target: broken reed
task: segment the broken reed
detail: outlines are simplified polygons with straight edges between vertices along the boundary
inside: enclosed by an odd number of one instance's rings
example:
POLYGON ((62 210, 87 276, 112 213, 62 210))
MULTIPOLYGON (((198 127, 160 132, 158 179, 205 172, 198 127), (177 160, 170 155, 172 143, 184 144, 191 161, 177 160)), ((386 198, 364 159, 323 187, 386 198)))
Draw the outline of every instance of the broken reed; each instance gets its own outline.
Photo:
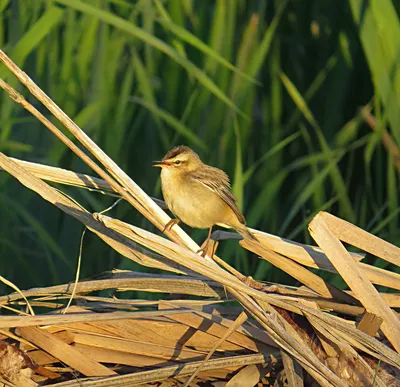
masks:
MULTIPOLYGON (((304 339, 281 314, 276 311, 276 307, 305 316, 316 332, 325 336, 321 340, 324 350, 337 358, 346 353, 357 359, 364 375, 384 385, 371 367, 356 350, 360 350, 395 367, 400 364, 398 354, 361 330, 321 310, 316 302, 298 302, 297 298, 289 295, 281 296, 252 288, 218 265, 209 256, 204 260, 196 254, 198 247, 178 226, 164 232, 171 241, 139 228, 100 214, 92 214, 33 174, 20 163, 0 153, 0 166, 23 184, 66 213, 82 222, 86 227, 123 255, 143 265, 199 278, 203 276, 223 286, 225 292, 236 299, 282 352, 286 372, 292 375, 296 362, 321 385, 341 385, 342 381, 309 346, 305 345, 304 339)), ((261 244, 242 241, 241 245, 287 272, 305 285, 316 296, 331 303, 364 308, 382 319, 381 329, 396 350, 400 350, 400 322, 382 295, 377 292, 364 272, 374 272, 371 266, 367 271, 344 249, 341 241, 352 244, 399 266, 399 249, 378 238, 371 235, 346 222, 325 213, 319 213, 310 225, 310 233, 320 245, 320 249, 295 244, 289 241, 283 241, 284 246, 288 245, 293 256, 293 245, 305 256, 309 255, 316 265, 313 256, 323 257, 330 267, 337 271, 351 288, 352 294, 340 291, 287 256, 275 250, 282 249, 282 242, 274 237, 255 230, 256 235, 261 238, 261 244), (274 241, 279 247, 274 249, 274 241)), ((168 215, 159 207, 25 74, 0 50, 0 59, 17 77, 81 143, 91 156, 84 153, 19 95, 3 82, 1 84, 11 97, 32 113, 85 162, 97 172, 113 190, 126 200, 162 231, 169 220, 168 215)), ((33 340, 37 344, 51 337, 39 330, 28 330, 25 338, 33 340)), ((30 324, 39 324, 35 317, 23 317, 30 324)), ((222 335, 221 342, 227 339, 222 335)), ((385 271, 392 280, 390 272, 385 271)), ((68 349, 65 353, 73 353, 68 349)))

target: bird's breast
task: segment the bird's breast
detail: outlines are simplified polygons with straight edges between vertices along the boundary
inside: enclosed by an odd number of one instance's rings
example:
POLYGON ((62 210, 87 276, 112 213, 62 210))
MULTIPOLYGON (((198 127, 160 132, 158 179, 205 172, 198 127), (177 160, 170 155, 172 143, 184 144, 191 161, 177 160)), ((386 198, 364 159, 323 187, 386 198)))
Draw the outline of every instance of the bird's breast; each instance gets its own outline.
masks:
POLYGON ((161 173, 162 190, 165 201, 168 207, 175 216, 191 227, 200 228, 208 228, 217 223, 224 223, 225 215, 229 212, 229 208, 226 204, 216 193, 199 183, 194 181, 190 181, 186 176, 182 176, 174 175, 174 171, 170 171, 166 167, 161 173))

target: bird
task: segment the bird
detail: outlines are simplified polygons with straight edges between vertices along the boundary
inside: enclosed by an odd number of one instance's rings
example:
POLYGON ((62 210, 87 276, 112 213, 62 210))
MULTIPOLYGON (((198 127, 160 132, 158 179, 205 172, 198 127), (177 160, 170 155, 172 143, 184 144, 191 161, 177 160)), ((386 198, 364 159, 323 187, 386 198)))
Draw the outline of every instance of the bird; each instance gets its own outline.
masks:
POLYGON ((170 228, 181 221, 192 228, 209 229, 208 235, 202 251, 205 256, 214 225, 235 229, 243 238, 258 241, 256 237, 248 230, 244 216, 237 206, 235 197, 230 188, 230 181, 228 176, 223 170, 204 164, 196 153, 186 145, 174 146, 160 161, 154 161, 153 167, 161 167, 161 184, 163 196, 168 208, 176 217, 168 222, 163 231, 170 228))

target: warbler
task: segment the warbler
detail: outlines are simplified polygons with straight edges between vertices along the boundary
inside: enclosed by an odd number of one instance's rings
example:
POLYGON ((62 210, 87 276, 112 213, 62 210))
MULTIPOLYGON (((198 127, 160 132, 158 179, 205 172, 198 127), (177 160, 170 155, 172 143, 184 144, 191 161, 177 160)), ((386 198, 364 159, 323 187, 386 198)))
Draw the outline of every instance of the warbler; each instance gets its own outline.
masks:
POLYGON ((231 191, 229 177, 225 172, 217 168, 204 164, 196 153, 188 147, 183 145, 172 148, 161 161, 155 161, 154 166, 161 167, 161 180, 163 197, 169 209, 177 219, 172 219, 166 226, 166 230, 181 221, 193 228, 209 229, 208 235, 205 246, 209 243, 213 226, 215 225, 235 229, 243 238, 258 241, 256 237, 248 230, 244 216, 236 205, 236 199, 231 191))

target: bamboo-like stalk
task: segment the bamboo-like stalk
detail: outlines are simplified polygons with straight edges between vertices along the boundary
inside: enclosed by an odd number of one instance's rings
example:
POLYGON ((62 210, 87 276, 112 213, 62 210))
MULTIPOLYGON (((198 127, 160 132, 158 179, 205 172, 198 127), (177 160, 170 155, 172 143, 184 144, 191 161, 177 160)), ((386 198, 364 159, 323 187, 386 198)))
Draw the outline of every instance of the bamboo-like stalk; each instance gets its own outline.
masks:
MULTIPOLYGON (((74 217, 123 255, 145 266, 191 275, 191 280, 203 283, 205 278, 231 294, 258 323, 265 335, 287 355, 297 362, 322 386, 342 386, 346 385, 325 363, 323 357, 313 352, 308 342, 277 310, 282 309, 305 316, 315 330, 332 341, 345 340, 346 344, 338 347, 355 355, 354 347, 400 369, 400 355, 344 320, 319 310, 317 306, 303 301, 292 294, 283 295, 271 294, 252 288, 218 265, 208 257, 204 260, 197 255, 198 246, 178 226, 164 232, 173 241, 101 214, 91 214, 78 204, 48 185, 43 180, 62 182, 62 178, 55 176, 57 172, 49 167, 40 172, 33 165, 13 160, 0 153, 0 166, 30 189, 34 191, 66 213, 74 217), (324 326, 329 326, 329 332, 324 331, 324 326)), ((18 93, 1 80, 0 84, 12 98, 33 114, 97 173, 105 181, 65 171, 61 173, 70 184, 88 186, 115 192, 126 200, 162 231, 169 220, 168 215, 149 197, 21 70, 0 50, 0 59, 18 78, 81 143, 103 166, 105 170, 77 147, 18 93)), ((315 302, 327 301, 337 308, 342 304, 354 313, 363 312, 357 300, 349 294, 336 289, 289 258, 293 251, 290 241, 274 245, 273 237, 260 233, 266 244, 241 242, 245 247, 272 261, 323 297, 316 296, 315 302), (281 255, 271 249, 271 243, 276 248, 281 255), (287 255, 281 252, 283 248, 287 255)), ((157 315, 150 312, 124 312, 102 313, 95 317, 81 308, 80 313, 69 313, 64 315, 6 318, 0 321, 0 327, 23 326, 120 319, 157 315)), ((304 249, 316 266, 329 256, 331 263, 326 259, 326 268, 335 261, 326 250, 325 245, 321 243, 323 250, 301 246, 294 249, 304 249)), ((65 349, 64 344, 35 328, 22 330, 35 342, 44 337, 65 349)), ((360 255, 350 257, 351 265, 361 271, 360 255)), ((94 288, 92 284, 77 285, 77 293, 94 288)), ((389 246, 389 261, 398 263, 393 253, 397 250, 389 246)), ((193 311, 188 307, 169 310, 176 314, 193 311)), ((361 362, 366 373, 371 375, 371 367, 361 362)), ((218 291, 207 289, 206 294, 219 295, 218 291)), ((42 304, 49 297, 44 297, 35 301, 42 304)), ((120 286, 129 286, 129 282, 121 281, 120 286)), ((375 382, 382 387, 382 382, 378 376, 375 382)), ((251 328, 243 326, 239 330, 243 332, 251 328)), ((358 290, 355 295, 365 301, 358 290)), ((161 319, 168 315, 167 311, 162 312, 161 319)), ((104 368, 93 365, 103 373, 104 368)), ((289 363, 286 357, 286 366, 293 369, 289 363)), ((13 295, 9 300, 21 297, 13 295)), ((388 336, 393 338, 386 328, 388 336)))
POLYGON ((24 169, 1 153, 0 154, 0 163, 5 170, 17 178, 20 182, 41 195, 44 199, 49 201, 63 211, 76 218, 97 235, 123 255, 130 259, 153 267, 176 272, 185 272, 175 265, 169 263, 162 257, 145 254, 144 250, 137 245, 108 229, 90 213, 84 209, 75 202, 40 180, 27 173, 24 169))
MULTIPOLYGON (((106 168, 109 173, 126 189, 124 190, 115 184, 115 190, 160 229, 164 229, 169 220, 168 216, 90 139, 47 95, 0 50, 0 59, 17 77, 65 126, 106 168)), ((1 166, 30 188, 41 194, 45 198, 63 210, 68 212, 79 220, 84 222, 89 229, 97 231, 105 240, 103 230, 90 214, 76 208, 69 212, 66 199, 59 201, 61 194, 57 194, 41 181, 0 154, 1 166)), ((264 324, 273 324, 272 330, 275 334, 276 339, 282 344, 288 339, 290 343, 287 350, 303 364, 301 344, 293 340, 284 332, 279 330, 263 311, 247 295, 241 296, 241 301, 252 314, 258 309, 257 313, 259 317, 265 317, 264 324), (290 347, 295 344, 296 350, 290 347)), ((223 276, 232 285, 243 289, 243 284, 234 277, 217 266, 213 261, 209 260, 208 270, 213 266, 216 271, 216 280, 221 281, 219 277, 223 276)), ((199 250, 197 246, 184 232, 166 231, 167 235, 195 251, 199 250)), ((325 372, 328 378, 334 377, 326 366, 322 365, 318 359, 307 353, 312 358, 311 362, 318 364, 320 378, 325 372)), ((197 267, 208 268, 199 257, 193 254, 192 261, 198 261, 197 267)), ((108 176, 102 174, 101 176, 109 180, 108 176)))
MULTIPOLYGON (((116 190, 129 202, 134 206, 160 229, 164 229, 169 220, 166 215, 115 163, 86 135, 81 130, 47 95, 43 93, 29 77, 25 74, 0 50, 0 59, 20 80, 64 125, 106 168, 109 173, 125 188, 126 192, 120 189, 116 185, 116 190)), ((289 352, 305 365, 301 354, 304 354, 299 343, 293 340, 283 332, 278 329, 265 313, 262 309, 258 308, 254 302, 247 296, 242 296, 241 301, 251 313, 257 312, 258 318, 262 319, 264 325, 272 324, 276 339, 282 344, 284 340, 289 340, 290 346, 294 344, 297 350, 288 349, 289 352)), ((328 379, 335 376, 315 358, 309 353, 306 353, 308 358, 310 355, 314 364, 318 364, 319 371, 314 375, 319 379, 325 373, 328 379)), ((176 236, 172 230, 172 240, 178 237, 177 241, 191 247, 193 250, 197 248, 191 240, 187 238, 186 234, 177 234, 176 236)), ((234 285, 241 287, 238 283, 232 277, 229 281, 234 285)), ((226 275, 223 270, 216 266, 216 270, 218 270, 220 275, 226 275)), ((10 173, 13 164, 8 162, 7 169, 10 173)), ((46 197, 57 205, 55 201, 48 196, 46 197)), ((3 167, 7 162, 4 158, 3 161, 3 167)), ((17 175, 23 175, 21 169, 17 175)), ((28 183, 30 177, 24 181, 28 183)), ((166 231, 167 235, 171 233, 171 231, 166 231)), ((199 258, 192 256, 195 260, 199 258)))
MULTIPOLYGON (((157 204, 152 201, 140 187, 132 181, 126 173, 109 157, 55 104, 32 80, 29 76, 25 73, 0 49, 0 61, 4 63, 13 73, 29 90, 75 137, 105 168, 107 172, 106 174, 101 168, 96 168, 95 164, 82 152, 58 130, 55 126, 48 122, 46 126, 51 129, 58 137, 86 163, 91 167, 105 180, 126 200, 155 225, 158 229, 162 231, 171 239, 188 247, 193 251, 198 251, 200 248, 178 225, 170 230, 164 228, 171 219, 157 204)), ((25 108, 26 102, 20 95, 12 97, 25 108)), ((37 110, 34 115, 38 117, 42 116, 37 110)), ((210 264, 215 264, 209 257, 210 264)), ((4 81, 0 86, 5 87, 4 81)), ((40 118, 42 122, 47 119, 40 118)))
POLYGON ((110 233, 109 226, 116 224, 120 226, 119 233, 115 233, 112 237, 116 239, 118 235, 130 235, 132 239, 139 241, 148 247, 160 252, 171 259, 195 270, 199 273, 224 284, 228 289, 246 308, 252 314, 260 321, 272 338, 276 342, 299 361, 320 383, 326 383, 325 379, 333 381, 332 385, 339 385, 339 379, 309 351, 298 341, 290 336, 248 296, 252 295, 262 299, 267 303, 268 295, 248 287, 235 277, 219 268, 207 265, 204 261, 199 260, 197 255, 186 248, 142 230, 136 229, 132 226, 128 227, 121 222, 113 221, 106 217, 97 213, 95 217, 82 210, 73 202, 32 175, 0 153, 0 165, 20 180, 20 182, 32 189, 64 211, 84 222, 89 229, 93 230, 105 240, 104 235, 110 233), (72 211, 69 206, 76 206, 72 211), (154 244, 159 241, 159 248, 154 244), (144 233, 145 237, 139 237, 144 233))
MULTIPOLYGON (((400 353, 400 323, 395 312, 387 305, 370 282, 360 274, 355 262, 350 259, 348 253, 342 244, 339 239, 349 242, 349 234, 345 232, 344 221, 338 221, 328 214, 320 213, 313 220, 310 224, 310 232, 314 239, 323 247, 338 270, 365 307, 368 310, 375 313, 383 319, 382 329, 386 336, 397 351, 400 353), (327 225, 328 222, 333 223, 332 232, 327 225)), ((372 236, 365 237, 365 231, 358 229, 351 225, 346 228, 352 230, 353 238, 351 243, 357 244, 354 240, 359 240, 362 246, 367 250, 375 252, 380 251, 376 254, 382 256, 391 262, 400 263, 399 249, 376 237, 372 236), (355 239, 354 235, 360 236, 355 239)))
MULTIPOLYGON (((139 229, 130 226, 122 225, 121 232, 128 235, 151 248, 162 253, 179 264, 190 267, 198 272, 224 284, 229 290, 263 326, 274 341, 298 360, 300 364, 320 382, 330 380, 335 385, 339 385, 333 374, 313 355, 304 349, 302 344, 283 331, 256 303, 249 298, 250 295, 264 302, 264 306, 270 301, 277 301, 266 294, 250 288, 229 274, 209 266, 198 260, 196 255, 183 247, 139 229), (158 241, 159 247, 153 244, 158 241), (138 238, 141 233, 145 237, 138 238), (180 258, 181 253, 185 258, 180 258)), ((122 222, 115 222, 101 215, 90 216, 74 203, 57 191, 52 189, 40 180, 31 175, 5 156, 0 154, 0 163, 4 168, 17 177, 20 181, 41 194, 45 198, 53 202, 60 208, 67 212, 70 211, 72 215, 84 220, 92 228, 98 231, 99 223, 103 226, 114 224, 121 225, 122 222), (71 211, 70 207, 76 205, 75 209, 71 211)), ((276 304, 289 310, 292 308, 287 304, 280 301, 276 304)), ((109 232, 108 227, 104 228, 109 232)), ((301 306, 300 310, 305 308, 301 306)))

